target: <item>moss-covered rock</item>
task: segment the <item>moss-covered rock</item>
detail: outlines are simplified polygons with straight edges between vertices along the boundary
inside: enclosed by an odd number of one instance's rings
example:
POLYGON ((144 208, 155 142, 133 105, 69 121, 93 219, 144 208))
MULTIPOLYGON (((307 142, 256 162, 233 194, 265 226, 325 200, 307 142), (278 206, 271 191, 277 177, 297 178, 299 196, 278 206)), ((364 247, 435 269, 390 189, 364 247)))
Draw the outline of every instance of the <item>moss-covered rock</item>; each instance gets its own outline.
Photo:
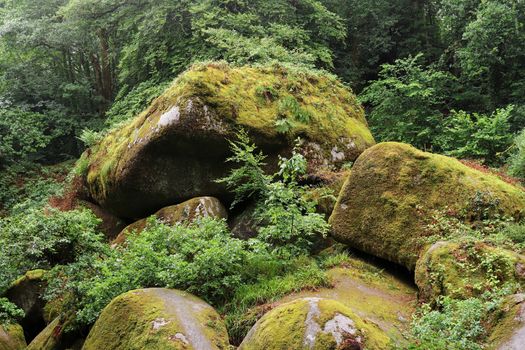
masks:
POLYGON ((471 297, 478 296, 487 290, 507 284, 515 289, 525 285, 525 257, 514 252, 500 248, 490 246, 482 242, 466 242, 460 243, 440 241, 434 244, 423 254, 416 264, 415 281, 419 288, 421 299, 425 301, 434 301, 440 296, 448 296, 458 299, 465 299, 471 297))
POLYGON ((25 336, 28 341, 34 338, 46 325, 43 315, 43 311, 45 304, 43 298, 43 294, 46 287, 45 275, 46 271, 41 269, 29 271, 12 283, 9 289, 6 291, 5 296, 13 303, 23 310, 25 314, 24 318, 19 322, 25 331, 25 336))
POLYGON ((68 314, 64 318, 58 317, 56 318, 45 327, 31 342, 28 346, 26 350, 50 350, 63 349, 80 350, 82 345, 83 340, 80 334, 71 327, 70 324, 74 319, 73 314, 68 314))
POLYGON ((102 349, 125 350, 155 349, 159 350, 170 349, 191 350, 228 349, 229 344, 227 332, 222 320, 213 308, 198 298, 187 293, 175 290, 154 288, 130 291, 114 299, 103 311, 90 332, 82 350, 98 350, 102 349))
POLYGON ((508 297, 497 313, 500 317, 491 320, 493 327, 489 336, 487 349, 494 350, 523 350, 525 343, 525 294, 516 294, 508 297))
MULTIPOLYGON (((155 217, 160 220, 169 225, 174 225, 178 223, 189 223, 193 222, 197 219, 207 217, 218 219, 228 219, 228 212, 221 202, 216 197, 197 197, 184 202, 180 204, 166 207, 161 209, 154 214, 155 217)), ((147 218, 137 221, 127 226, 117 237, 112 243, 115 244, 122 244, 130 233, 140 233, 146 226, 147 222, 147 218)))
POLYGON ((300 72, 278 66, 234 68, 221 63, 194 66, 182 75, 142 113, 125 126, 111 133, 100 143, 86 152, 82 159, 88 189, 92 198, 121 217, 134 218, 146 216, 161 207, 197 196, 212 195, 222 199, 226 192, 224 186, 213 181, 224 176, 229 168, 223 163, 229 152, 228 139, 232 139, 239 127, 246 129, 259 147, 270 156, 267 162, 276 164, 277 154, 289 152, 296 136, 305 139, 300 148, 308 160, 310 172, 322 167, 341 166, 344 162, 354 160, 362 151, 374 143, 361 107, 353 93, 336 79, 326 75, 300 72))
POLYGON ((13 324, 3 325, 0 324, 0 350, 21 350, 26 348, 26 343, 23 330, 21 326, 17 324, 13 324))
POLYGON ((239 350, 263 350, 270 349, 274 350, 303 349, 327 350, 338 349, 368 349, 373 350, 390 348, 390 340, 374 323, 362 319, 346 306, 334 300, 318 298, 303 298, 281 305, 264 315, 252 328, 240 346, 239 350))
POLYGON ((420 252, 425 246, 425 236, 431 234, 426 230, 432 210, 445 210, 455 213, 464 221, 475 221, 481 214, 486 215, 485 208, 480 208, 476 198, 484 196, 490 198, 493 214, 513 216, 516 220, 523 217, 525 208, 525 193, 519 188, 505 182, 495 176, 475 170, 452 158, 420 151, 406 144, 389 142, 379 144, 366 150, 356 161, 339 197, 330 220, 333 237, 339 241, 366 252, 403 265, 413 270, 420 252))

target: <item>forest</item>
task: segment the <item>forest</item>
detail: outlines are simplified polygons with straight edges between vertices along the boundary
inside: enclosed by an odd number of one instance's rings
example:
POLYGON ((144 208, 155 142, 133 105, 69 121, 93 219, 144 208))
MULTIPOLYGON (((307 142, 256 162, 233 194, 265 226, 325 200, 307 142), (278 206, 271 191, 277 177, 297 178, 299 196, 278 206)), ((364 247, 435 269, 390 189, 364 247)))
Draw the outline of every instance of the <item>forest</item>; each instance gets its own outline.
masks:
POLYGON ((200 349, 436 350, 525 349, 525 334, 525 0, 0 0, 0 350, 200 349))

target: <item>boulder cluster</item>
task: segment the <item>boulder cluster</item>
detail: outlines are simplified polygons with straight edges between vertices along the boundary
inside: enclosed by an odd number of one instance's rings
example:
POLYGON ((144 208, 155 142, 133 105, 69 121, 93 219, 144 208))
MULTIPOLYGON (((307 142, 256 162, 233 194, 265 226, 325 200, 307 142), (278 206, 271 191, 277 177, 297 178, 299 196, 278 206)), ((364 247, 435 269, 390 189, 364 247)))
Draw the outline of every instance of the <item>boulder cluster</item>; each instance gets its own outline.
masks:
MULTIPOLYGON (((462 298, 479 295, 488 285, 485 268, 497 269, 500 283, 511 282, 525 287, 525 256, 477 240, 459 243, 445 239, 429 244, 434 233, 429 227, 435 213, 450 212, 459 222, 470 225, 489 215, 503 216, 520 220, 525 216, 525 191, 491 174, 478 171, 452 158, 420 151, 409 145, 390 142, 376 144, 368 128, 363 110, 350 90, 333 78, 289 71, 282 67, 234 68, 221 64, 195 66, 182 75, 142 113, 125 125, 111 132, 98 144, 87 150, 78 162, 82 175, 81 205, 88 206, 103 219, 103 229, 112 245, 124 244, 128 234, 140 234, 151 215, 171 225, 206 217, 228 220, 234 234, 241 238, 254 236, 250 206, 232 213, 226 209, 232 200, 232 193, 214 180, 225 176, 231 168, 224 160, 230 155, 228 143, 242 127, 267 157, 268 170, 276 169, 279 156, 289 155, 298 137, 302 139, 298 150, 308 161, 308 178, 337 190, 337 202, 324 205, 320 209, 329 219, 332 239, 355 249, 402 266, 413 275, 422 301, 432 302, 443 296, 462 298), (324 184, 323 172, 338 174, 324 184), (480 260, 493 262, 490 266, 480 266, 480 260), (354 162, 351 171, 344 170, 349 162, 354 162)), ((0 327, 0 350, 25 349, 25 338, 31 340, 28 349, 56 349, 66 343, 85 350, 110 349, 230 349, 225 322, 212 307, 196 297, 181 291, 155 288, 130 291, 114 299, 104 310, 83 342, 75 345, 67 331, 68 319, 58 315, 52 306, 41 300, 43 271, 32 271, 14 283, 6 296, 27 313, 19 325, 0 327)), ((251 329, 238 349, 389 349, 392 344, 389 336, 380 326, 339 300, 322 297, 304 297, 280 304, 264 314, 251 329)), ((523 345, 525 305, 523 295, 514 295, 507 303, 491 337, 495 349, 518 349, 523 345)))

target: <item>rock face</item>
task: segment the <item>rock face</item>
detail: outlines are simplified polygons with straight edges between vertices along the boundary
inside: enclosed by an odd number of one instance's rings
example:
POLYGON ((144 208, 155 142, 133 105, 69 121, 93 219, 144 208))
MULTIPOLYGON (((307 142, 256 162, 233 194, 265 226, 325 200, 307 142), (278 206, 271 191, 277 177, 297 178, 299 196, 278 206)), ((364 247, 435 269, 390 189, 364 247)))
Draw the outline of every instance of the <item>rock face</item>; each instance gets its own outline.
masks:
MULTIPOLYGON (((228 219, 228 213, 226 209, 218 199, 213 197, 200 197, 191 199, 180 204, 166 207, 161 209, 154 214, 155 217, 169 225, 174 225, 178 223, 190 223, 199 218, 208 217, 218 219, 228 219)), ((140 233, 146 226, 147 222, 147 218, 138 221, 126 227, 117 237, 113 242, 115 244, 120 244, 124 242, 128 234, 133 233, 140 233)))
POLYGON ((26 350, 50 350, 63 349, 80 350, 82 346, 82 338, 79 332, 71 331, 69 323, 74 319, 73 315, 70 315, 62 320, 59 316, 48 324, 46 328, 41 331, 31 342, 28 346, 26 350))
POLYGON ((278 154, 289 152, 296 137, 301 136, 304 140, 300 148, 307 159, 312 172, 322 167, 338 167, 348 161, 352 161, 365 149, 374 143, 361 107, 353 94, 338 81, 330 77, 296 72, 277 66, 262 68, 232 68, 224 64, 208 64, 193 67, 182 75, 147 109, 124 127, 111 133, 100 143, 86 152, 81 159, 90 196, 98 203, 120 217, 137 218, 147 216, 159 208, 197 196, 210 195, 223 199, 226 191, 223 185, 217 184, 214 180, 224 176, 229 168, 224 162, 229 153, 228 139, 234 139, 236 131, 240 126, 249 133, 256 144, 269 156, 268 163, 276 165, 278 154))
POLYGON ((23 276, 16 280, 6 292, 5 296, 13 303, 23 310, 25 314, 24 318, 19 322, 24 330, 25 336, 28 341, 34 338, 45 326, 45 322, 43 314, 45 303, 42 297, 46 284, 44 277, 46 270, 34 270, 28 272, 23 276))
POLYGON ((318 298, 303 298, 281 305, 264 315, 252 328, 240 346, 239 350, 294 349, 313 349, 320 350, 343 349, 368 349, 373 350, 389 348, 390 342, 388 337, 372 323, 366 322, 354 313, 349 308, 334 300, 318 298))
POLYGON ((522 350, 525 343, 525 294, 516 294, 508 297, 501 310, 501 318, 493 320, 494 326, 489 337, 487 349, 496 350, 522 350))
POLYGON ((421 301, 434 301, 440 296, 448 296, 458 299, 464 299, 479 295, 486 291, 509 282, 515 284, 525 286, 525 257, 511 251, 491 246, 481 242, 466 242, 462 244, 442 241, 434 244, 427 250, 417 262, 415 274, 415 281, 419 288, 421 301))
POLYGON ((0 325, 0 350, 21 350, 26 348, 26 344, 23 330, 21 326, 17 324, 10 324, 8 325, 0 325))
POLYGON ((350 175, 341 192, 330 220, 332 227, 332 234, 335 239, 363 251, 403 265, 413 271, 420 251, 424 246, 423 238, 427 235, 426 229, 433 211, 439 210, 456 213, 463 220, 469 222, 477 220, 479 215, 486 214, 485 208, 496 214, 512 216, 518 219, 523 217, 525 205, 525 193, 515 186, 508 184, 496 177, 473 169, 452 158, 420 151, 406 144, 388 142, 379 144, 366 150, 355 163, 350 175), (487 200, 491 203, 480 203, 479 198, 487 200))
POLYGON ((115 350, 150 349, 192 349, 197 350, 228 349, 228 337, 225 326, 216 311, 210 306, 201 300, 187 293, 175 290, 153 288, 130 291, 114 299, 103 311, 90 332, 82 350, 88 350, 111 349, 115 350))

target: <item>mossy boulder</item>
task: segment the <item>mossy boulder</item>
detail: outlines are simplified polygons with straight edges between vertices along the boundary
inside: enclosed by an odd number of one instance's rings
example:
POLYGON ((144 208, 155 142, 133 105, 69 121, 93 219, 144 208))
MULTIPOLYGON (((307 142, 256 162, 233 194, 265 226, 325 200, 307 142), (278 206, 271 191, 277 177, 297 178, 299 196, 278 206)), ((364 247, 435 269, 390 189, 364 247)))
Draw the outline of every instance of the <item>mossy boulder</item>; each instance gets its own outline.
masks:
POLYGON ((26 343, 23 330, 21 326, 17 324, 13 324, 1 325, 0 323, 0 350, 21 350, 26 348, 26 343))
MULTIPOLYGON (((218 219, 228 219, 228 211, 220 201, 214 197, 200 197, 191 199, 180 204, 169 206, 161 209, 154 214, 155 217, 160 220, 169 225, 174 225, 178 223, 191 223, 200 218, 208 217, 218 219)), ((139 233, 144 230, 147 224, 147 218, 137 221, 127 226, 117 237, 112 243, 115 244, 120 244, 124 242, 129 234, 134 233, 139 233)))
POLYGON ((227 193, 225 187, 213 180, 224 176, 230 168, 224 162, 229 155, 228 139, 234 139, 237 130, 241 127, 247 131, 258 146, 268 155, 268 163, 277 164, 277 154, 289 153, 298 136, 304 140, 299 149, 307 157, 310 173, 324 167, 339 167, 345 162, 354 160, 363 150, 375 143, 368 128, 363 111, 354 94, 335 78, 319 73, 306 73, 278 66, 260 67, 231 67, 221 62, 194 66, 177 78, 173 84, 144 111, 126 125, 110 133, 97 145, 88 150, 81 159, 90 196, 98 203, 121 217, 138 218, 145 216, 164 206, 198 196, 209 195, 223 199, 227 193))
POLYGON ((116 350, 151 349, 164 350, 168 349, 191 350, 228 349, 229 345, 227 332, 224 324, 217 312, 210 306, 196 297, 181 291, 157 288, 130 291, 114 299, 102 312, 89 334, 84 345, 83 350, 111 349, 116 350))
POLYGON ((73 329, 70 324, 74 319, 73 314, 72 313, 63 317, 57 317, 44 328, 31 342, 28 346, 26 350, 50 350, 63 349, 80 350, 82 346, 83 340, 81 334, 73 329))
POLYGON ((433 212, 442 210, 457 214, 459 218, 465 222, 472 222, 478 219, 480 215, 489 215, 476 199, 480 197, 489 197, 491 215, 507 216, 519 219, 525 215, 525 193, 519 188, 503 181, 496 176, 473 169, 452 158, 420 151, 413 147, 402 143, 389 142, 379 144, 366 150, 357 160, 341 192, 330 220, 333 238, 360 250, 405 266, 412 271, 415 267, 419 254, 426 244, 425 237, 432 234, 427 228, 433 212))
POLYGON ((327 350, 338 349, 368 349, 373 350, 390 348, 390 340, 374 323, 362 319, 346 306, 335 300, 319 298, 302 298, 279 306, 267 313, 255 324, 239 347, 240 350, 263 350, 270 349, 274 350, 303 349, 327 350))
POLYGON ((500 308, 499 312, 495 313, 500 316, 490 321, 492 327, 491 332, 487 342, 488 344, 487 349, 494 350, 521 350, 524 348, 525 340, 525 294, 516 294, 508 297, 500 308))
POLYGON ((12 283, 10 287, 5 293, 5 297, 24 311, 25 315, 19 324, 23 327, 26 339, 29 341, 35 337, 46 325, 43 314, 45 303, 43 299, 43 294, 47 284, 45 280, 46 271, 41 269, 29 271, 12 283))
POLYGON ((525 257, 509 250, 491 246, 485 243, 476 241, 469 241, 461 243, 440 241, 432 245, 420 258, 417 263, 415 273, 415 280, 420 292, 420 299, 427 301, 434 301, 440 296, 448 296, 458 299, 464 299, 477 296, 488 290, 508 284, 510 288, 518 289, 525 284, 525 257))

